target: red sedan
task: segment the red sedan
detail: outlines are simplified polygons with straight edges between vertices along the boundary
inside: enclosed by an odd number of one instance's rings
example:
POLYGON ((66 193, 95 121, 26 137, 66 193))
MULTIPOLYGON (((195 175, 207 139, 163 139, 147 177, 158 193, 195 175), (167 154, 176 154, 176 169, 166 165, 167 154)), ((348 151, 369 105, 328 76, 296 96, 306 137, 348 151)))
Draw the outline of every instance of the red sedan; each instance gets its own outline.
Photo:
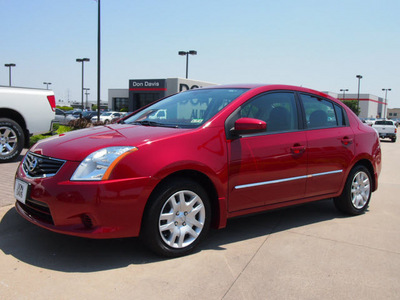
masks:
POLYGON ((363 213, 368 206, 372 192, 377 189, 381 163, 381 151, 378 136, 374 129, 363 124, 351 110, 337 100, 325 94, 305 88, 282 85, 232 85, 190 90, 165 98, 145 107, 115 124, 70 132, 41 141, 30 149, 17 170, 15 184, 16 209, 25 218, 35 224, 56 232, 90 238, 115 238, 140 236, 150 249, 162 255, 173 257, 187 254, 204 238, 210 226, 223 229, 228 218, 332 197, 339 211, 354 215, 363 213))

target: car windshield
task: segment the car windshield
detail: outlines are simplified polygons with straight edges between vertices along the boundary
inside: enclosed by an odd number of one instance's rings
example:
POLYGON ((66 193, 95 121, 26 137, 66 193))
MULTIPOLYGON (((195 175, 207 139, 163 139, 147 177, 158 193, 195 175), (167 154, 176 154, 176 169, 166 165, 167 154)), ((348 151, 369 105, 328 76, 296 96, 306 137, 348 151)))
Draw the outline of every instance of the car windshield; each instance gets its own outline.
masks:
POLYGON ((112 114, 109 112, 105 112, 107 113, 102 113, 101 116, 109 116, 112 114))
POLYGON ((194 128, 203 124, 211 118, 218 112, 239 96, 249 89, 232 89, 222 88, 220 89, 200 89, 187 91, 179 93, 158 102, 138 112, 124 121, 124 123, 133 124, 139 124, 147 126, 160 126, 184 128, 194 128))

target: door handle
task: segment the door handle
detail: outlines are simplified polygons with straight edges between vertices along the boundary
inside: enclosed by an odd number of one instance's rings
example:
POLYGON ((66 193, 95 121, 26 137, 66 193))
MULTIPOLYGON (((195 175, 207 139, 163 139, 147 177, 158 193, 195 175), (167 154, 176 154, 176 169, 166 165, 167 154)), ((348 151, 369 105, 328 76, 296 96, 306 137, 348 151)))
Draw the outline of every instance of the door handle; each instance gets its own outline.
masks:
POLYGON ((299 144, 295 144, 295 145, 290 148, 290 149, 292 153, 293 154, 297 155, 302 154, 305 150, 306 149, 305 146, 299 144))
POLYGON ((343 145, 347 146, 348 145, 352 143, 353 141, 353 139, 348 137, 343 137, 341 141, 343 145))

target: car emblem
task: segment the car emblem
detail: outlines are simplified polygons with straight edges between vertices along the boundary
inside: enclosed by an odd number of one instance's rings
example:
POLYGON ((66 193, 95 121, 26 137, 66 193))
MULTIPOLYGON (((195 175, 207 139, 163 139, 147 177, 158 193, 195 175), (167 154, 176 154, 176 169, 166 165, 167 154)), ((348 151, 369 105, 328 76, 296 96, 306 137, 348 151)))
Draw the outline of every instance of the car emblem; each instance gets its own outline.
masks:
POLYGON ((36 167, 38 163, 37 158, 33 156, 31 156, 31 159, 27 160, 27 166, 28 172, 32 172, 36 167))

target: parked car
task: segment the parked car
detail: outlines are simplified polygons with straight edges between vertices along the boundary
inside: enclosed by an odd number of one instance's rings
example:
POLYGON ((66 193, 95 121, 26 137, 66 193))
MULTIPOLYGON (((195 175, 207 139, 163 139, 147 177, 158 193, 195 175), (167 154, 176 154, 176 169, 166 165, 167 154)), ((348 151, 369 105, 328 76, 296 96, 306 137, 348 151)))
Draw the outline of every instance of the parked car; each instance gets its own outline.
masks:
POLYGON ((150 249, 161 255, 172 257, 184 255, 193 250, 206 235, 209 227, 224 228, 229 218, 332 197, 339 211, 352 215, 359 215, 366 211, 372 194, 378 187, 378 178, 381 168, 381 151, 378 136, 373 128, 363 125, 356 115, 339 101, 325 94, 305 88, 282 85, 232 85, 190 90, 165 98, 145 107, 115 124, 74 131, 39 142, 31 148, 17 170, 15 184, 16 209, 24 218, 37 225, 56 232, 90 238, 115 238, 139 236, 150 249), (164 118, 149 118, 157 111, 167 112, 164 118))
POLYGON ((400 119, 396 118, 397 119, 392 119, 395 124, 396 127, 398 127, 400 122, 400 119))
POLYGON ((76 119, 77 117, 74 115, 73 115, 71 111, 67 112, 64 111, 58 108, 56 108, 55 111, 55 122, 56 122, 62 125, 66 125, 71 121, 76 119))
POLYGON ((385 119, 383 120, 377 120, 372 126, 377 132, 378 133, 380 138, 384 139, 387 138, 391 139, 392 142, 396 142, 397 138, 397 128, 395 125, 394 121, 385 119))
POLYGON ((375 118, 365 118, 364 120, 367 125, 372 126, 375 122, 377 119, 375 118))
MULTIPOLYGON (((116 118, 120 118, 121 117, 121 113, 117 112, 103 112, 100 116, 100 121, 104 123, 104 124, 111 123, 112 120, 116 118)), ((97 122, 98 119, 97 116, 95 116, 91 118, 92 123, 93 122, 97 122)))
POLYGON ((82 117, 89 121, 91 121, 92 118, 96 116, 97 118, 97 111, 85 111, 82 113, 82 117))
POLYGON ((52 130, 55 116, 55 98, 54 94, 51 90, 3 86, 0 86, 0 163, 9 162, 17 159, 24 147, 28 147, 30 142, 30 136, 48 132, 52 130))

